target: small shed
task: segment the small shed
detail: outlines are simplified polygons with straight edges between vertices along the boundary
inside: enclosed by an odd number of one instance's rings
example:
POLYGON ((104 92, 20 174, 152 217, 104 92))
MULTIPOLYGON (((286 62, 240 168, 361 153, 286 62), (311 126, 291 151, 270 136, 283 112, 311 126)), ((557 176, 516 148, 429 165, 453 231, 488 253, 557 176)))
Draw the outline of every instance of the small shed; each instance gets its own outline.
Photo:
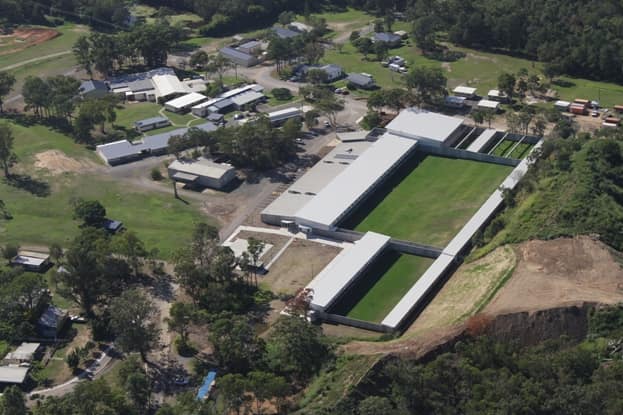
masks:
POLYGON ((489 100, 494 101, 500 102, 504 103, 508 101, 508 96, 503 92, 496 89, 493 89, 488 92, 487 96, 489 100))
POLYGON ((168 176, 175 181, 192 185, 220 190, 226 187, 236 178, 236 171, 232 165, 225 163, 216 163, 203 157, 195 160, 174 160, 168 167, 168 176))
POLYGON ((112 234, 114 234, 120 232, 123 228, 123 222, 115 220, 107 219, 105 219, 103 226, 104 229, 108 232, 112 234))
POLYGON ((454 96, 467 98, 468 99, 474 98, 476 94, 477 89, 472 87, 462 86, 458 86, 453 89, 453 92, 454 96))
POLYGON ((29 363, 33 360, 35 355, 40 347, 40 343, 22 343, 17 349, 12 352, 8 353, 3 360, 4 363, 10 364, 14 364, 29 363))
POLYGON ((349 73, 348 76, 348 82, 352 83, 357 87, 365 89, 371 89, 377 86, 374 79, 371 75, 363 73, 349 73))
POLYGON ((479 109, 490 111, 498 111, 500 107, 500 102, 492 100, 488 100, 484 99, 479 101, 477 105, 479 109))
POLYGON ((211 113, 206 116, 206 118, 207 120, 217 125, 224 123, 224 115, 219 113, 211 113))
POLYGON ((202 401, 208 398, 213 387, 214 387, 217 374, 215 371, 210 371, 204 379, 202 385, 198 391, 196 398, 202 401))
POLYGON ((47 253, 23 250, 20 250, 16 256, 10 260, 10 266, 19 266, 23 267, 27 271, 39 272, 44 271, 48 268, 50 264, 49 260, 51 256, 47 253))
POLYGON ((572 114, 581 115, 586 115, 587 111, 587 105, 589 104, 574 102, 569 106, 569 110, 572 114))
POLYGON ((615 105, 613 108, 616 112, 621 113, 623 113, 623 105, 615 105))
POLYGON ((466 98, 461 96, 455 96, 451 95, 445 97, 444 103, 446 107, 451 108, 459 109, 464 107, 465 105, 466 98))
POLYGON ((166 127, 171 125, 170 121, 167 117, 157 116, 159 117, 154 117, 134 122, 134 126, 137 131, 141 133, 155 129, 166 127))
POLYGON ((571 104, 570 102, 561 100, 559 100, 554 103, 554 107, 558 110, 561 111, 566 112, 568 111, 571 104))
POLYGON ((400 45, 401 41, 402 41, 402 37, 396 34, 388 32, 378 32, 374 33, 373 40, 374 42, 383 43, 387 44, 388 46, 392 47, 400 45))
POLYGON ((282 39, 288 39, 300 36, 301 34, 300 32, 289 29, 276 26, 272 28, 273 33, 278 37, 282 39))
POLYGON ((89 80, 81 83, 79 90, 80 96, 85 99, 98 99, 102 98, 108 94, 109 90, 108 86, 105 82, 97 80, 89 80))

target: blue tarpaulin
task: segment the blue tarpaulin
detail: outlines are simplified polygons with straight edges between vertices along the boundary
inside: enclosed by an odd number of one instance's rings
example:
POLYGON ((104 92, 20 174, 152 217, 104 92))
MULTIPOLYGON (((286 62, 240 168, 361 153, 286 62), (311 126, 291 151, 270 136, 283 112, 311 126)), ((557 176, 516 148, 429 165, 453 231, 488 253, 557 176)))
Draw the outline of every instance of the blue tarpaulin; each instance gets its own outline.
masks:
POLYGON ((197 394, 197 399, 199 400, 203 400, 207 398, 208 397, 211 390, 216 377, 216 372, 211 370, 205 378, 204 381, 197 394))

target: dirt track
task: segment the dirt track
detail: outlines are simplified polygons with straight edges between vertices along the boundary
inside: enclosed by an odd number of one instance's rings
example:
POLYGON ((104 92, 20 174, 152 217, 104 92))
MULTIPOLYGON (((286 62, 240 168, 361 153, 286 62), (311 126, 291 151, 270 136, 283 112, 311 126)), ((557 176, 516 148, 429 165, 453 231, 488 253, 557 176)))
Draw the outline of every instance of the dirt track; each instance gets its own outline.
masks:
POLYGON ((54 38, 61 34, 57 31, 52 29, 32 28, 21 28, 8 35, 0 35, 0 55, 5 55, 14 53, 45 42, 54 38))

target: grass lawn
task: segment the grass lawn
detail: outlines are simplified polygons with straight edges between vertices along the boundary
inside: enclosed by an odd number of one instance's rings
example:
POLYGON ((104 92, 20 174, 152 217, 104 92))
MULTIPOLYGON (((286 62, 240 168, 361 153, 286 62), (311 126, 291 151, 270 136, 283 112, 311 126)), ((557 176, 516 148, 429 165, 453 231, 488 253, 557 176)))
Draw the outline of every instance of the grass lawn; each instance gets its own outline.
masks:
MULTIPOLYGON (((159 110, 163 107, 158 104, 149 102, 141 102, 122 105, 117 109, 117 119, 114 124, 129 129, 133 129, 136 121, 154 117, 160 116, 159 110)), ((196 120, 190 113, 184 114, 178 114, 167 111, 163 111, 163 115, 169 119, 175 125, 173 129, 185 127, 187 123, 196 120)), ((167 131, 164 129, 150 131, 149 133, 154 134, 167 131)))
MULTIPOLYGON (((390 259, 384 259, 382 266, 387 266, 387 263, 391 264, 389 268, 384 274, 379 274, 378 280, 374 284, 348 313, 347 316, 356 319, 373 322, 380 323, 433 262, 433 259, 403 254, 397 254, 393 264, 390 259)), ((371 275, 373 282, 375 276, 371 275)))
POLYGON ((55 38, 48 41, 11 54, 3 55, 0 58, 0 68, 16 64, 31 59, 64 51, 70 51, 73 45, 80 36, 88 34, 88 29, 86 26, 69 24, 53 28, 61 33, 55 38))
POLYGON ((522 159, 526 157, 534 145, 526 143, 521 143, 516 146, 508 156, 509 157, 518 159, 522 159))
POLYGON ((510 140, 504 140, 503 142, 499 143, 495 149, 492 154, 494 155, 501 156, 505 156, 508 151, 514 144, 516 143, 510 140))
POLYGON ((0 240, 6 243, 48 245, 55 242, 65 246, 79 232, 78 223, 72 219, 70 201, 74 198, 97 199, 105 206, 109 217, 123 221, 127 228, 137 233, 148 249, 157 248, 163 260, 170 258, 172 253, 187 242, 195 224, 202 221, 216 225, 216 220, 201 214, 197 202, 184 203, 165 193, 151 192, 125 185, 97 171, 89 173, 65 173, 54 176, 35 170, 32 165, 36 153, 51 149, 56 149, 75 159, 93 163, 97 159, 94 153, 73 142, 70 138, 41 126, 26 127, 14 126, 16 138, 15 147, 20 162, 14 168, 18 173, 28 174, 49 187, 49 195, 40 197, 22 189, 7 184, 4 180, 0 181, 0 194, 14 218, 10 221, 0 221, 0 240))
POLYGON ((414 160, 402 167, 396 175, 342 226, 349 227, 361 232, 374 231, 389 235, 396 238, 440 247, 444 247, 513 169, 509 167, 488 163, 431 156, 427 156, 414 168, 418 160, 414 160))

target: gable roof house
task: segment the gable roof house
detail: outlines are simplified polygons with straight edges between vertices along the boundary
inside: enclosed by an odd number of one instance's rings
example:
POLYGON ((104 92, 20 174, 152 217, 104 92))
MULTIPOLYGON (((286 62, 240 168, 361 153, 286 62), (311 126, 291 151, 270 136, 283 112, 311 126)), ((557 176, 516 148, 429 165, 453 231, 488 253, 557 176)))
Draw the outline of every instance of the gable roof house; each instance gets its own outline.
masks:
POLYGON ((377 86, 374 79, 371 75, 362 73, 350 73, 347 78, 349 82, 353 84, 357 87, 365 89, 371 89, 377 86))
POLYGON ((247 50, 240 50, 236 48, 230 47, 223 47, 219 52, 222 56, 234 63, 241 66, 246 67, 250 67, 258 64, 259 62, 258 58, 252 54, 247 50))
POLYGON ((49 305, 42 313, 37 322, 37 331, 40 336, 47 338, 56 338, 63 329, 68 320, 68 313, 53 305, 49 305))
POLYGON ((289 29, 276 26, 272 28, 273 33, 278 37, 282 39, 287 39, 297 37, 301 35, 301 33, 300 32, 289 29))
POLYGON ((385 43, 391 47, 400 45, 402 38, 394 33, 384 32, 375 32, 373 38, 373 42, 385 43))

